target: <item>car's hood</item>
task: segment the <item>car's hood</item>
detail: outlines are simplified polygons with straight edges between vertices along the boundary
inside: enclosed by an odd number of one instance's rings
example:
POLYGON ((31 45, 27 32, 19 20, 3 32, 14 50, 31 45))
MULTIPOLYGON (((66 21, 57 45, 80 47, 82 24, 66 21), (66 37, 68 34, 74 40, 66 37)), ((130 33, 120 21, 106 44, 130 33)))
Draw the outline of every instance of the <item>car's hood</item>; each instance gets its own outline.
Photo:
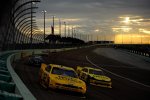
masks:
POLYGON ((68 84, 76 86, 81 86, 81 87, 85 85, 85 84, 86 83, 81 80, 80 79, 71 77, 59 75, 51 75, 51 80, 54 81, 59 84, 68 84))
POLYGON ((97 80, 107 81, 111 81, 112 80, 108 77, 103 75, 98 75, 90 74, 91 77, 97 80))

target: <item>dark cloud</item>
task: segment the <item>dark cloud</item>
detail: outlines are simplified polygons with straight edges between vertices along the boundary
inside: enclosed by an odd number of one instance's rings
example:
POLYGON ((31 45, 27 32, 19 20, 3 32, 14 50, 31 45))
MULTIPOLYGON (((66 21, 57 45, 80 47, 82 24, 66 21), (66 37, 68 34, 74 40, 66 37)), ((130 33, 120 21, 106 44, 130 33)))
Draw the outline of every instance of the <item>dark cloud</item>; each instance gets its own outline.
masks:
MULTIPOLYGON (((137 13, 142 14, 150 11, 149 8, 150 8, 149 4, 150 4, 149 0, 42 0, 40 5, 40 9, 45 9, 50 13, 62 14, 66 14, 67 16, 71 15, 76 16, 74 15, 81 16, 81 17, 85 15, 85 16, 90 17, 95 15, 96 14, 103 14, 103 15, 108 13, 112 13, 116 14, 120 12, 121 13, 137 13)), ((109 14, 108 15, 109 17, 109 14)))
MULTIPOLYGON (((118 19, 119 16, 129 16, 133 17, 139 16, 144 19, 149 19, 150 17, 150 0, 42 0, 40 4, 38 5, 39 7, 37 15, 37 21, 38 19, 43 17, 41 13, 42 9, 47 10, 47 18, 49 18, 53 15, 56 15, 58 19, 59 18, 65 19, 70 18, 78 18, 82 20, 75 22, 70 24, 76 24, 83 25, 83 27, 87 27, 87 31, 96 27, 110 27, 119 22, 114 22, 121 19, 118 19), (114 20, 115 18, 115 21, 111 21, 114 20)), ((136 18, 131 18, 134 19, 138 19, 136 18)), ((148 20, 143 20, 146 21, 150 21, 148 20)))

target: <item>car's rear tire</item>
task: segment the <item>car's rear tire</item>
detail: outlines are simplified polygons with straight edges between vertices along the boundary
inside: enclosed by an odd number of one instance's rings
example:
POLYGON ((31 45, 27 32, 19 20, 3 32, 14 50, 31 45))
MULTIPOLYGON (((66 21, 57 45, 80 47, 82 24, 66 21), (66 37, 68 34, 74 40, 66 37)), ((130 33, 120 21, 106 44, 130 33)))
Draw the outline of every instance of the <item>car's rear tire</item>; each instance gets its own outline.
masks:
POLYGON ((90 83, 90 76, 87 76, 86 80, 86 84, 89 85, 90 83))

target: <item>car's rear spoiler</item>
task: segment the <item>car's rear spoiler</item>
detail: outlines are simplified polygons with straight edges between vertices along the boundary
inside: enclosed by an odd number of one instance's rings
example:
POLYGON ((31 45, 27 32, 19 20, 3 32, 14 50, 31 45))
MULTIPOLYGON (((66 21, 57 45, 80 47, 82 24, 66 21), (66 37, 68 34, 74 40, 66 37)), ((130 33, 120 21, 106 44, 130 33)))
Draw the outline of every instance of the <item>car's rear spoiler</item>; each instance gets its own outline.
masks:
POLYGON ((78 66, 77 65, 76 71, 78 75, 79 75, 81 71, 83 68, 84 67, 78 66))

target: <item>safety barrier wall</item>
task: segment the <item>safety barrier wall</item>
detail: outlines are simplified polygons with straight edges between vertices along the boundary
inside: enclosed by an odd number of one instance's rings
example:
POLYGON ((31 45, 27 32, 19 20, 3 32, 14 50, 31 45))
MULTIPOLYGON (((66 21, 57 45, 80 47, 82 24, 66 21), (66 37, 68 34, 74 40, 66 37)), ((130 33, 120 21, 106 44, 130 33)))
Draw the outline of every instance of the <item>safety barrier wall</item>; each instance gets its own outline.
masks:
MULTIPOLYGON (((22 58, 23 57, 28 56, 34 54, 39 54, 53 52, 58 52, 66 50, 78 49, 76 48, 65 48, 61 49, 45 49, 29 50, 21 50, 7 51, 0 54, 0 57, 3 58, 4 58, 4 55, 6 59, 5 58, 5 62, 4 69, 2 65, 0 65, 0 86, 1 84, 0 89, 0 100, 13 100, 11 99, 16 100, 36 100, 36 99, 24 84, 14 70, 11 64, 15 61, 22 58), (5 69, 6 71, 3 70, 5 69), (7 56, 5 56, 6 54, 7 56), (8 72, 8 76, 7 74, 8 72), (8 80, 10 81, 7 81, 8 80)), ((2 62, 1 58, 0 61, 2 62)))
POLYGON ((12 76, 15 76, 11 74, 14 74, 11 72, 10 71, 8 67, 10 63, 11 62, 7 62, 11 60, 8 60, 10 55, 14 52, 10 53, 12 52, 6 52, 0 55, 0 100, 22 100, 23 98, 18 91, 16 87, 16 85, 14 81, 12 76))
POLYGON ((0 67, 0 84, 3 83, 1 84, 5 85, 6 89, 4 90, 0 87, 0 100, 2 99, 3 100, 13 100, 11 99, 16 100, 36 100, 36 99, 24 84, 14 70, 12 66, 12 63, 17 60, 22 58, 23 57, 28 56, 34 54, 46 54, 44 53, 48 54, 50 52, 59 52, 63 51, 76 49, 83 48, 87 48, 92 46, 96 46, 95 45, 92 45, 88 46, 78 47, 70 48, 54 49, 39 49, 23 50, 19 50, 7 51, 0 54, 0 62, 2 57, 3 58, 4 55, 7 55, 5 61, 6 59, 5 64, 6 64, 5 67, 7 68, 1 68, 1 64, 0 67), (9 74, 10 79, 11 77, 11 81, 7 82, 6 81, 6 85, 2 82, 1 81, 2 77, 1 73, 3 69, 7 69, 6 70, 9 74), (15 88, 12 90, 14 91, 10 93, 10 91, 5 91, 5 90, 9 88, 15 88))
POLYGON ((26 89, 26 87, 19 77, 14 70, 11 64, 14 60, 19 59, 21 57, 21 53, 15 53, 17 54, 12 54, 12 55, 8 57, 7 62, 7 66, 8 70, 10 73, 12 77, 12 79, 14 82, 16 86, 15 92, 16 94, 20 94, 23 98, 25 100, 36 100, 36 99, 28 89, 27 87, 26 89))

